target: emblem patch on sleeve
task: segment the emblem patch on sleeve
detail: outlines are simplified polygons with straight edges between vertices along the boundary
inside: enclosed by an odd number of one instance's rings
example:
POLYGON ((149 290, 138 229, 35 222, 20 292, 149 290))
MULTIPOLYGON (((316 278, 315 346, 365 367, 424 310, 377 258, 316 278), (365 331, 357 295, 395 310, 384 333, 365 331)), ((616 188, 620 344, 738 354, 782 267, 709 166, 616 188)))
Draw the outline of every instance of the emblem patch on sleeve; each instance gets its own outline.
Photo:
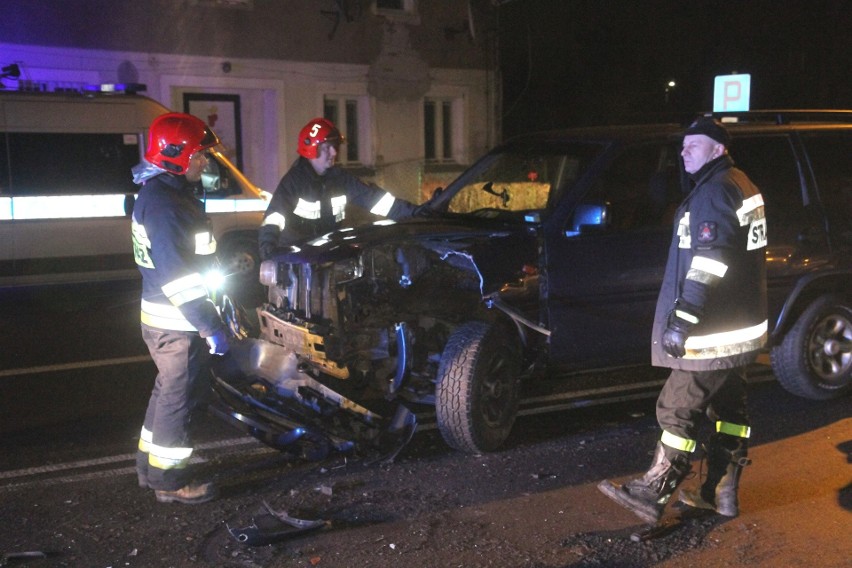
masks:
POLYGON ((701 243, 710 243, 716 240, 717 236, 717 224, 714 222, 705 221, 698 224, 698 230, 697 241, 701 243))

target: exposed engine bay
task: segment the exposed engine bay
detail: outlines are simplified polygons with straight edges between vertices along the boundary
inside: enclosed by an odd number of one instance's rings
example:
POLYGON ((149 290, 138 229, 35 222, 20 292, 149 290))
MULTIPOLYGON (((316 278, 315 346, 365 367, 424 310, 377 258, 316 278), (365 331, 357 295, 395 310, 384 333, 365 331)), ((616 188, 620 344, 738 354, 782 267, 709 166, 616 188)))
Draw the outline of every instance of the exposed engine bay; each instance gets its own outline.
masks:
POLYGON ((262 264, 260 280, 267 288, 267 301, 256 310, 259 327, 257 338, 243 340, 230 354, 228 364, 217 364, 215 389, 222 403, 218 413, 273 447, 295 451, 310 459, 322 459, 331 451, 374 451, 385 458, 393 457, 414 433, 418 405, 436 405, 436 386, 444 350, 456 327, 468 321, 512 321, 512 311, 501 297, 535 297, 537 275, 516 271, 516 280, 488 290, 486 276, 469 250, 470 240, 439 239, 389 243, 371 247, 335 246, 289 253, 262 264))

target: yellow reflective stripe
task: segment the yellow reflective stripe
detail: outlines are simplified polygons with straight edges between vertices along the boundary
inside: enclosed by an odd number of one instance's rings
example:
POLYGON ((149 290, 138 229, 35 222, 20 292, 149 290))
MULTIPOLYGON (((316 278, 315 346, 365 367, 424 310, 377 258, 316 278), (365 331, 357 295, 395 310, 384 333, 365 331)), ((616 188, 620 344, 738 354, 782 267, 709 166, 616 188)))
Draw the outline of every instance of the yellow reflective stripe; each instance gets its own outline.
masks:
POLYGON ((763 346, 767 337, 768 321, 765 320, 760 324, 746 328, 701 336, 690 336, 686 341, 684 346, 687 352, 684 359, 698 359, 713 358, 734 355, 755 350, 763 346))
POLYGON ((345 209, 347 202, 347 198, 344 194, 343 196, 332 197, 331 201, 332 211, 336 221, 338 222, 342 221, 345 217, 345 209))
POLYGON ((381 216, 385 217, 389 214, 390 210, 394 203, 395 199, 393 195, 387 192, 385 194, 379 201, 370 211, 370 213, 381 216))
POLYGON ((148 430, 143 426, 141 430, 139 440, 138 449, 143 452, 148 453, 152 444, 153 437, 153 433, 149 430, 148 430))
POLYGON ((699 322, 699 319, 691 313, 676 309, 674 313, 679 318, 691 323, 696 324, 699 322))
POLYGON ((664 430, 661 436, 661 442, 665 445, 677 450, 693 453, 697 446, 696 440, 688 439, 677 436, 669 432, 664 430))
POLYGON ((131 235, 134 252, 134 256, 136 264, 145 268, 154 269, 154 264, 150 256, 150 252, 151 244, 144 226, 138 223, 134 219, 131 224, 131 235))
POLYGON ((735 424, 722 421, 716 421, 716 431, 720 433, 742 438, 750 438, 750 427, 748 426, 735 424))
POLYGON ((207 289, 204 283, 203 276, 199 273, 194 273, 174 280, 162 286, 163 291, 173 305, 179 306, 185 303, 208 295, 207 289))
POLYGON ((193 452, 193 448, 177 447, 179 448, 170 448, 151 444, 149 450, 149 465, 163 470, 184 468, 189 464, 191 456, 193 452))
POLYGON ((310 202, 300 198, 299 199, 293 213, 300 217, 307 219, 320 219, 320 211, 321 205, 319 201, 310 202))
POLYGON ((195 234, 195 254, 200 255, 205 255, 214 254, 216 251, 216 241, 212 234, 208 231, 206 231, 195 234))
POLYGON ((157 304, 143 299, 141 309, 141 321, 149 326, 161 329, 184 331, 197 331, 197 329, 187 320, 176 306, 163 304, 157 304))
POLYGON ((282 214, 277 212, 273 212, 268 215, 264 218, 262 222, 262 226, 271 225, 278 227, 278 229, 283 231, 285 227, 285 223, 286 219, 282 214))

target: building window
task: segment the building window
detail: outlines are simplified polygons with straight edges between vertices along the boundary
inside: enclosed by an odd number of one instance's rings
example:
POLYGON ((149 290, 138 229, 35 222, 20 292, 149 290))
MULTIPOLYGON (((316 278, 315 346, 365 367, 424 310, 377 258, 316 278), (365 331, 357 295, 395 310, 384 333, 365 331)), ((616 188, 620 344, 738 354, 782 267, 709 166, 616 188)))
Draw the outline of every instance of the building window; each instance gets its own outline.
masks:
POLYGON ((411 23, 419 23, 417 11, 416 0, 376 0, 373 4, 373 9, 375 14, 394 20, 404 21, 411 23))
POLYGON ((342 145, 338 157, 338 162, 342 164, 359 164, 368 162, 361 154, 361 137, 359 115, 359 102, 357 97, 335 96, 326 96, 324 100, 324 117, 334 123, 346 138, 346 143, 342 145))
POLYGON ((426 99, 424 103, 424 153, 427 161, 438 162, 450 162, 455 161, 457 139, 455 126, 457 119, 454 109, 454 102, 449 99, 426 99))

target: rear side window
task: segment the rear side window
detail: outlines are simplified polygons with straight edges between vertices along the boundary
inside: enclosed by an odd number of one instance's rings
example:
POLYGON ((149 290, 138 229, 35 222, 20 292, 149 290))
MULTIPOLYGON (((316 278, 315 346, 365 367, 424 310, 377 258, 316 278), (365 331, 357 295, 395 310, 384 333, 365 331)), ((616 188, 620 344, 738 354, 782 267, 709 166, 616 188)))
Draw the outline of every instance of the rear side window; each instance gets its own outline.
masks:
POLYGON ((785 135, 770 135, 772 136, 735 137, 730 148, 730 153, 736 165, 756 184, 764 199, 767 222, 768 240, 770 245, 795 242, 805 223, 802 213, 805 202, 799 170, 789 137, 785 135))
POLYGON ((805 134, 802 138, 809 155, 813 170, 826 214, 833 232, 847 244, 852 243, 852 130, 834 133, 805 134))
POLYGON ((679 149, 672 143, 658 142, 629 145, 620 152, 594 183, 584 202, 606 204, 608 208, 609 227, 617 231, 631 231, 670 226, 675 212, 683 196, 679 172, 679 149))
POLYGON ((135 134, 76 134, 54 133, 7 133, 4 137, 7 148, 8 164, 3 165, 9 169, 6 174, 0 169, 4 179, 0 180, 0 190, 3 194, 16 196, 114 194, 135 192, 138 188, 132 181, 131 168, 140 161, 139 137, 135 134))

